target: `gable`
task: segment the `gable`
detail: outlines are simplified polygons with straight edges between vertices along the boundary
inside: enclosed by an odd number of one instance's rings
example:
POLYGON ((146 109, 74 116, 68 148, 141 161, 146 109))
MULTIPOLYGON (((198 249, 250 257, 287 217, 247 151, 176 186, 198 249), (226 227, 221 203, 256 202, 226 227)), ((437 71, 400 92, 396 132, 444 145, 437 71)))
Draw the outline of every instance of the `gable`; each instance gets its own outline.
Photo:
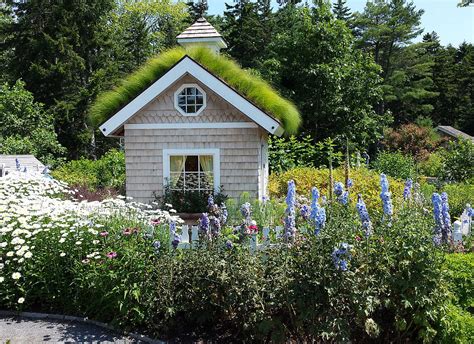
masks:
POLYGON ((166 90, 128 120, 125 124, 140 124, 163 123, 212 123, 235 122, 251 122, 251 120, 236 108, 227 102, 221 97, 191 75, 187 74, 178 80, 166 90), (184 84, 196 84, 202 88, 206 93, 207 103, 202 113, 196 116, 183 116, 175 107, 175 92, 184 84))
POLYGON ((99 129, 107 136, 112 136, 122 129, 123 125, 165 91, 178 80, 187 74, 192 76, 227 102, 236 108, 243 114, 271 134, 281 135, 284 131, 279 121, 266 113, 227 84, 207 70, 188 56, 185 57, 161 77, 103 124, 99 129))

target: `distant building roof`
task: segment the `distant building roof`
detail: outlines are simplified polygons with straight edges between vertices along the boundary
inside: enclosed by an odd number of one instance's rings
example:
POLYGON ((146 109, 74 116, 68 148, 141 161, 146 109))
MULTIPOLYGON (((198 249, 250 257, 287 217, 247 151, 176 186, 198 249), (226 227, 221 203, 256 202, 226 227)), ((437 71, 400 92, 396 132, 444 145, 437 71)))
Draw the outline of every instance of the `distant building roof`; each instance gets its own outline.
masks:
POLYGON ((37 171, 37 170, 41 171, 44 169, 45 165, 38 160, 35 156, 31 155, 0 155, 0 169, 3 165, 6 170, 16 170, 16 160, 17 158, 22 169, 25 167, 30 171, 37 171))
POLYGON ((181 39, 207 38, 216 37, 222 37, 220 33, 204 18, 202 17, 180 34, 177 37, 178 40, 181 39))
POLYGON ((457 138, 461 138, 465 139, 470 140, 473 142, 474 142, 474 137, 467 134, 451 126, 438 126, 436 129, 440 132, 446 135, 457 138))

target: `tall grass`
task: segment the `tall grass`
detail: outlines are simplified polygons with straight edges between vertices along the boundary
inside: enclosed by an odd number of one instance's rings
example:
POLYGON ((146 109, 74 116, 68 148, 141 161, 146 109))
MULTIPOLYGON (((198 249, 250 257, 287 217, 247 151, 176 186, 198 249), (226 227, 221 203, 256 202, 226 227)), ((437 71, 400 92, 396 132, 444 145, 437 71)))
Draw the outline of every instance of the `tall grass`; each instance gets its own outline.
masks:
POLYGON ((99 95, 91 107, 89 113, 89 120, 92 125, 97 126, 109 119, 115 113, 131 101, 154 82, 162 76, 186 55, 191 57, 211 72, 223 80, 265 111, 278 119, 287 133, 292 134, 296 133, 301 122, 300 114, 294 104, 280 96, 277 92, 262 79, 244 70, 234 61, 226 57, 212 53, 208 48, 198 47, 186 50, 180 47, 176 47, 168 50, 149 60, 139 69, 127 77, 115 88, 99 95))

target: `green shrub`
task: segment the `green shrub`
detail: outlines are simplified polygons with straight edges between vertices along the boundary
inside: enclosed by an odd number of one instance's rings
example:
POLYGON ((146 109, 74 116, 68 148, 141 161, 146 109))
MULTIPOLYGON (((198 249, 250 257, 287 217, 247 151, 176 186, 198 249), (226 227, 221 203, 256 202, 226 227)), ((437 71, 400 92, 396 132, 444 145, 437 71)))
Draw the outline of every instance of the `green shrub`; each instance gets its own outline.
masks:
POLYGON ((430 154, 428 158, 422 162, 418 163, 418 169, 420 174, 426 176, 432 177, 436 177, 441 176, 443 169, 444 164, 442 155, 440 153, 436 152, 431 154, 430 154))
POLYGON ((371 164, 374 169, 382 173, 384 173, 392 177, 397 178, 403 179, 414 178, 416 175, 416 169, 414 160, 410 156, 405 154, 399 151, 397 152, 381 152, 377 157, 371 164))
POLYGON ((67 183, 72 186, 81 186, 86 188, 90 191, 95 191, 104 188, 112 188, 124 193, 125 181, 125 157, 123 151, 111 150, 104 155, 100 160, 94 160, 82 159, 68 162, 52 172, 52 176, 57 179, 67 183))
POLYGON ((454 296, 455 304, 459 305, 463 309, 474 315, 474 253, 469 253, 465 254, 461 253, 449 254, 446 257, 445 267, 448 273, 450 286, 450 290, 454 296))
MULTIPOLYGON (((269 175, 269 189, 270 197, 285 197, 287 190, 287 184, 288 180, 294 180, 296 184, 298 194, 305 196, 309 199, 312 187, 317 187, 322 195, 329 196, 328 188, 329 180, 329 169, 302 168, 296 168, 282 173, 269 175)), ((350 199, 353 203, 357 201, 357 194, 362 194, 369 209, 380 209, 381 204, 380 197, 380 174, 374 171, 362 167, 357 169, 351 169, 350 176, 354 185, 350 194, 350 199)), ((404 186, 403 182, 389 177, 391 191, 393 195, 394 204, 397 206, 401 204, 403 190, 404 186)), ((344 169, 338 168, 334 170, 334 182, 340 181, 344 183, 344 169)))
POLYGON ((448 307, 446 316, 441 320, 441 332, 439 336, 442 343, 450 344, 452 343, 461 344, 474 343, 474 316, 470 313, 457 306, 450 304, 448 307))
POLYGON ((474 144, 468 140, 458 140, 449 142, 447 149, 441 150, 444 166, 441 175, 444 180, 452 182, 458 182, 467 181, 474 178, 474 144))
POLYGON ((449 200, 450 210, 451 217, 454 219, 458 218, 464 210, 467 204, 474 204, 474 184, 466 184, 462 183, 456 184, 445 184, 438 190, 436 186, 431 184, 423 183, 421 186, 421 190, 425 198, 429 202, 431 202, 431 195, 435 192, 447 192, 449 200))

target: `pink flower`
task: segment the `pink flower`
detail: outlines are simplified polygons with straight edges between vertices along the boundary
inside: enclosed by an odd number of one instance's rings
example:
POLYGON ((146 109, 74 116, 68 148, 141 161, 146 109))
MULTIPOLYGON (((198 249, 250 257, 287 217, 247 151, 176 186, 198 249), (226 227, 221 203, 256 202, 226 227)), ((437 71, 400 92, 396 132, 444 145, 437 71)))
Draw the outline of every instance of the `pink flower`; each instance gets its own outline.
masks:
POLYGON ((356 236, 355 239, 357 241, 361 241, 361 237, 360 236, 356 236))
POLYGON ((151 220, 151 224, 155 226, 160 224, 161 223, 160 219, 153 219, 155 220, 151 220))
POLYGON ((123 230, 123 235, 126 235, 127 236, 132 234, 132 228, 127 228, 123 230))
POLYGON ((104 232, 100 232, 100 236, 103 237, 109 236, 107 235, 110 234, 106 231, 102 231, 104 232))
POLYGON ((113 251, 110 252, 105 255, 109 258, 112 259, 117 257, 117 253, 113 251))

